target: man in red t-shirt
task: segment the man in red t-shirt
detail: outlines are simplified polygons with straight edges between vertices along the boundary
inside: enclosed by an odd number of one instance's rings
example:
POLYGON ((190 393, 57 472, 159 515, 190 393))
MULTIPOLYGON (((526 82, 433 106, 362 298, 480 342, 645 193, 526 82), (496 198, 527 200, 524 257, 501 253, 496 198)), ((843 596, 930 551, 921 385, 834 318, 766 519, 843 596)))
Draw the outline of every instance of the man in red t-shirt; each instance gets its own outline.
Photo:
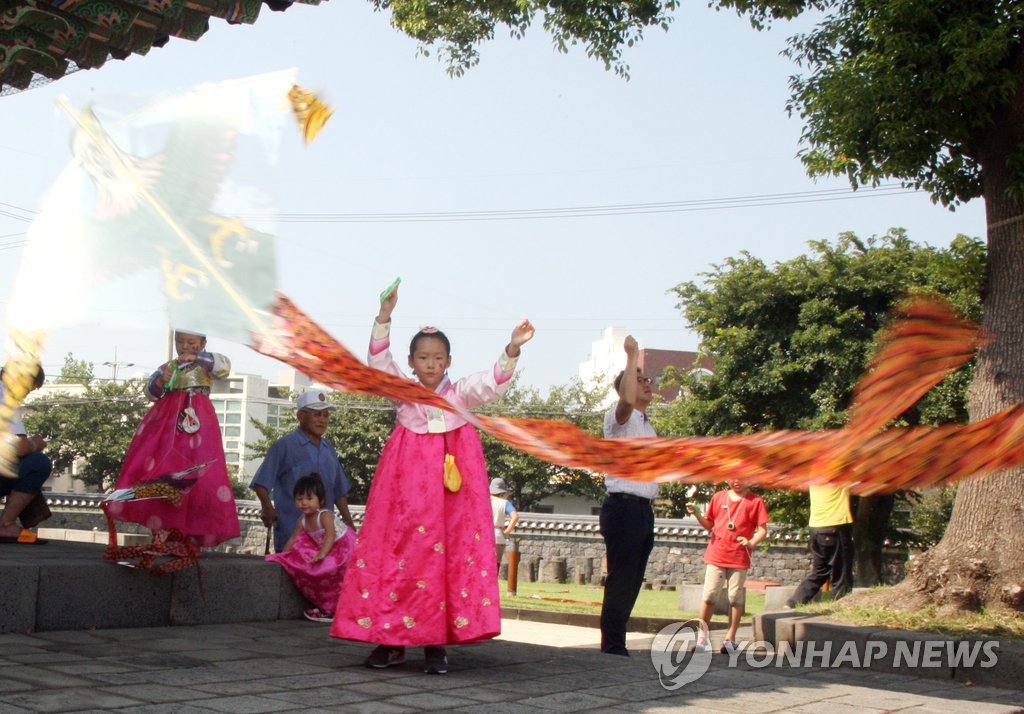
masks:
MULTIPOLYGON (((723 653, 735 652, 735 638, 742 614, 739 598, 751 561, 751 552, 767 535, 768 512, 763 500, 737 480, 730 482, 730 489, 717 492, 712 498, 703 517, 692 504, 687 506, 689 512, 697 518, 703 528, 711 532, 711 539, 705 554, 706 570, 700 619, 708 624, 713 614, 713 602, 717 593, 727 585, 730 607, 728 632, 722 648, 723 653)), ((695 646, 695 651, 708 651, 709 647, 702 634, 695 646)))

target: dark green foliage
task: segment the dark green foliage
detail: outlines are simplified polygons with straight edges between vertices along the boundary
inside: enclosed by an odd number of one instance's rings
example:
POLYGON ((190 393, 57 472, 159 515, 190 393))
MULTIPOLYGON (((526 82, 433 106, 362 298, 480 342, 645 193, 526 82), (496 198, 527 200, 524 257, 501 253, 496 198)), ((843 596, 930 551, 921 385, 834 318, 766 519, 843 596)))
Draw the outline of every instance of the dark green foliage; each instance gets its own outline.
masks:
POLYGON ((88 485, 103 489, 112 485, 119 474, 124 455, 139 424, 151 404, 143 394, 143 383, 136 379, 121 383, 106 383, 88 384, 83 393, 52 393, 34 400, 26 405, 25 415, 26 429, 31 433, 38 433, 48 440, 47 453, 53 461, 55 473, 63 472, 79 461, 76 477, 88 485))
POLYGON ((616 3, 597 3, 584 0, 550 0, 546 2, 500 0, 487 2, 456 0, 445 2, 413 0, 371 0, 377 10, 391 10, 393 25, 422 43, 421 51, 427 55, 429 46, 438 46, 451 74, 459 75, 479 61, 478 45, 493 38, 498 25, 506 26, 513 37, 521 38, 538 17, 545 30, 551 35, 554 46, 563 53, 575 45, 583 45, 589 55, 624 77, 628 74, 628 67, 622 60, 622 51, 642 38, 645 29, 652 27, 667 29, 677 0, 626 0, 616 3))

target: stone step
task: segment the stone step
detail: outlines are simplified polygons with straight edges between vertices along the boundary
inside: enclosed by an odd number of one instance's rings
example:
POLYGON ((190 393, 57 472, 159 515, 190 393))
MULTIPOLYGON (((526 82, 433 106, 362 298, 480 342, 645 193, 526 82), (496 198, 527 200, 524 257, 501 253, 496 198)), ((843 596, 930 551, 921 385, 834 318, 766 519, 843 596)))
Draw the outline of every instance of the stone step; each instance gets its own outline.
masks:
POLYGON ((162 575, 103 561, 104 545, 72 541, 50 540, 44 544, 0 544, 0 633, 31 632, 247 622, 300 618, 308 605, 279 565, 265 562, 261 556, 204 553, 197 567, 162 575))

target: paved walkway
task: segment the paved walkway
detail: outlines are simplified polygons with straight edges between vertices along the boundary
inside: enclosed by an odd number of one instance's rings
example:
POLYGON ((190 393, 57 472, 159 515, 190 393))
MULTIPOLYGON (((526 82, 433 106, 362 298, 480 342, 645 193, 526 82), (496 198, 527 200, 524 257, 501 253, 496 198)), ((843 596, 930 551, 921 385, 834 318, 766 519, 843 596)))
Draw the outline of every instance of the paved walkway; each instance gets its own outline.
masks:
POLYGON ((895 675, 875 675, 854 670, 729 669, 726 656, 715 656, 710 670, 700 679, 672 692, 662 688, 645 646, 652 640, 648 635, 630 636, 631 658, 603 655, 596 649, 597 633, 594 629, 506 620, 502 639, 472 646, 449 648, 450 674, 441 677, 422 674, 420 650, 411 650, 405 665, 387 670, 370 670, 361 666, 370 646, 329 639, 326 625, 297 621, 277 622, 0 635, 0 712, 123 712, 183 714, 218 712, 398 712, 436 710, 497 714, 546 711, 649 712, 938 712, 963 711, 993 713, 1024 711, 1024 692, 895 675))

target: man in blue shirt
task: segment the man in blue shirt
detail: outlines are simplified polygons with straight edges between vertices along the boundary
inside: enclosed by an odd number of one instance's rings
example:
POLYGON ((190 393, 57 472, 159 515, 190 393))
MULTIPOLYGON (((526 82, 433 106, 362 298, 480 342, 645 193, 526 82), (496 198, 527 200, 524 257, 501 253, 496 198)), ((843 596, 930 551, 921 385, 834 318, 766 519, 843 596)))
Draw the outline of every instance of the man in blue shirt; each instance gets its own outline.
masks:
POLYGON ((296 480, 312 473, 319 474, 326 488, 328 502, 336 505, 343 521, 351 528, 355 527, 348 508, 347 496, 350 486, 334 447, 324 436, 334 407, 330 405, 324 392, 316 390, 304 393, 297 399, 296 414, 299 424, 297 429, 279 438, 272 445, 250 484, 261 504, 261 519, 268 528, 275 526, 275 551, 281 552, 294 530, 300 516, 294 501, 293 490, 296 480))

